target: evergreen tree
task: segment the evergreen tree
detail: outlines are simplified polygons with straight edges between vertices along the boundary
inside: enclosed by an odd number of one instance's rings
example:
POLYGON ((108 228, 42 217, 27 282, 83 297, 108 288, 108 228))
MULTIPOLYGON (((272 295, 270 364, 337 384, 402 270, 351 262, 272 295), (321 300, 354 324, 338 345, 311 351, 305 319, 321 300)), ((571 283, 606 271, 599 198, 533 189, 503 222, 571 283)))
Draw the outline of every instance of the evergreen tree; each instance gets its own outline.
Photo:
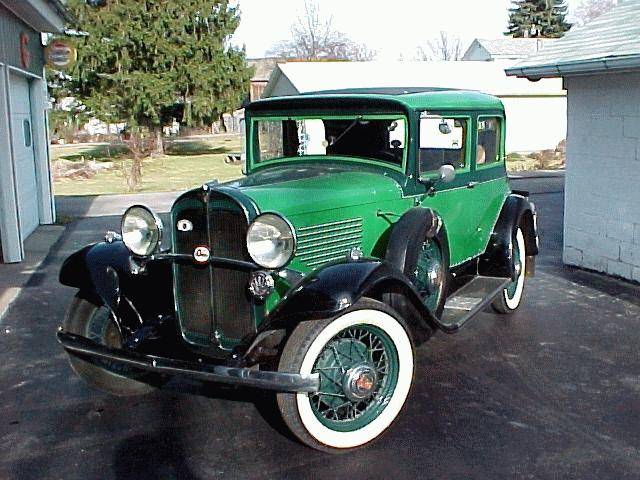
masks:
POLYGON ((93 6, 85 0, 69 0, 67 6, 78 23, 74 27, 81 35, 74 38, 78 51, 78 61, 69 73, 72 79, 67 86, 70 92, 85 104, 93 115, 108 123, 126 122, 131 141, 129 145, 135 160, 128 180, 130 189, 136 188, 140 181, 142 160, 154 142, 156 149, 162 149, 162 127, 173 118, 188 126, 210 124, 223 114, 239 107, 248 90, 251 71, 247 66, 244 51, 231 47, 229 38, 239 25, 239 9, 230 6, 228 0, 108 0, 93 6))
POLYGON ((528 37, 557 38, 561 37, 571 28, 571 24, 566 21, 567 7, 565 0, 512 0, 513 4, 509 11, 509 19, 508 30, 505 35, 516 37, 528 37))

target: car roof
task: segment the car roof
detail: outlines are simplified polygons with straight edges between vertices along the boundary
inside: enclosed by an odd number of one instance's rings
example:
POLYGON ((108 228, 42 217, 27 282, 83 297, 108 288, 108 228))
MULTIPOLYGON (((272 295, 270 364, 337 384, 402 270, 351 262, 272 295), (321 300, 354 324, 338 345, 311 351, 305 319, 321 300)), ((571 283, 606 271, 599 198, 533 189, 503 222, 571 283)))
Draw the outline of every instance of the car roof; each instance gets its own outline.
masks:
POLYGON ((395 87, 391 88, 371 88, 330 90, 311 92, 293 96, 275 97, 259 100, 249 105, 248 110, 264 112, 272 109, 285 110, 299 108, 310 109, 313 105, 326 106, 339 102, 340 106, 346 108, 359 105, 373 108, 377 105, 389 107, 395 106, 407 110, 435 109, 448 110, 472 109, 489 110, 504 110, 501 100, 497 97, 476 91, 427 87, 395 87))

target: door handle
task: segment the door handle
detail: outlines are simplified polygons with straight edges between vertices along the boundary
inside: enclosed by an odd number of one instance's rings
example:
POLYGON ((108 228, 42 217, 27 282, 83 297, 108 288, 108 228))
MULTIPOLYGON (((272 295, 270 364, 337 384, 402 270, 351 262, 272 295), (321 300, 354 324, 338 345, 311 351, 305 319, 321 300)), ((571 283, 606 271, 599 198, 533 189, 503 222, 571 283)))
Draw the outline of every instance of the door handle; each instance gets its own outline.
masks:
POLYGON ((474 188, 479 183, 476 181, 471 181, 467 183, 466 187, 469 188, 474 188))

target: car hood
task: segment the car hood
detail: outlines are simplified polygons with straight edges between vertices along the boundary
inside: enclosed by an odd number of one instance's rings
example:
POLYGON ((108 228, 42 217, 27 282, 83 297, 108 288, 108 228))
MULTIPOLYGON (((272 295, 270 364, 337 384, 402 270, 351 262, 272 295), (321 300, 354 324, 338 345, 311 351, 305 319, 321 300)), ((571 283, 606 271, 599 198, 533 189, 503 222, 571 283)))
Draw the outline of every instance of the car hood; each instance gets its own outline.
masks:
POLYGON ((288 216, 378 202, 400 199, 402 190, 397 181, 388 176, 380 169, 373 170, 361 165, 349 166, 324 164, 307 166, 299 165, 271 167, 254 173, 244 178, 224 184, 225 187, 239 190, 254 201, 261 212, 273 211, 288 216))

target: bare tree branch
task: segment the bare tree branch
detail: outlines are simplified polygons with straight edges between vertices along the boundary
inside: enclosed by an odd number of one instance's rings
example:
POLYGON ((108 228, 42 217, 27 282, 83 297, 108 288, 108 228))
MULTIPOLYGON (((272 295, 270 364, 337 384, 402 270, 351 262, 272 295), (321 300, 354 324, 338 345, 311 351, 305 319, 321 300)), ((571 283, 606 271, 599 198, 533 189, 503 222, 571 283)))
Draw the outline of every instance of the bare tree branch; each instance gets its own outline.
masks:
POLYGON ((326 17, 322 16, 317 0, 305 0, 303 15, 297 18, 290 30, 292 38, 277 43, 268 51, 268 55, 285 58, 292 58, 310 60, 332 59, 362 61, 374 59, 377 53, 364 45, 353 41, 345 34, 334 28, 332 16, 326 17))
POLYGON ((436 39, 428 41, 427 44, 428 50, 422 46, 418 46, 416 50, 416 59, 425 61, 432 60, 457 61, 460 60, 462 56, 462 49, 461 40, 457 37, 450 37, 448 33, 442 30, 436 39))

